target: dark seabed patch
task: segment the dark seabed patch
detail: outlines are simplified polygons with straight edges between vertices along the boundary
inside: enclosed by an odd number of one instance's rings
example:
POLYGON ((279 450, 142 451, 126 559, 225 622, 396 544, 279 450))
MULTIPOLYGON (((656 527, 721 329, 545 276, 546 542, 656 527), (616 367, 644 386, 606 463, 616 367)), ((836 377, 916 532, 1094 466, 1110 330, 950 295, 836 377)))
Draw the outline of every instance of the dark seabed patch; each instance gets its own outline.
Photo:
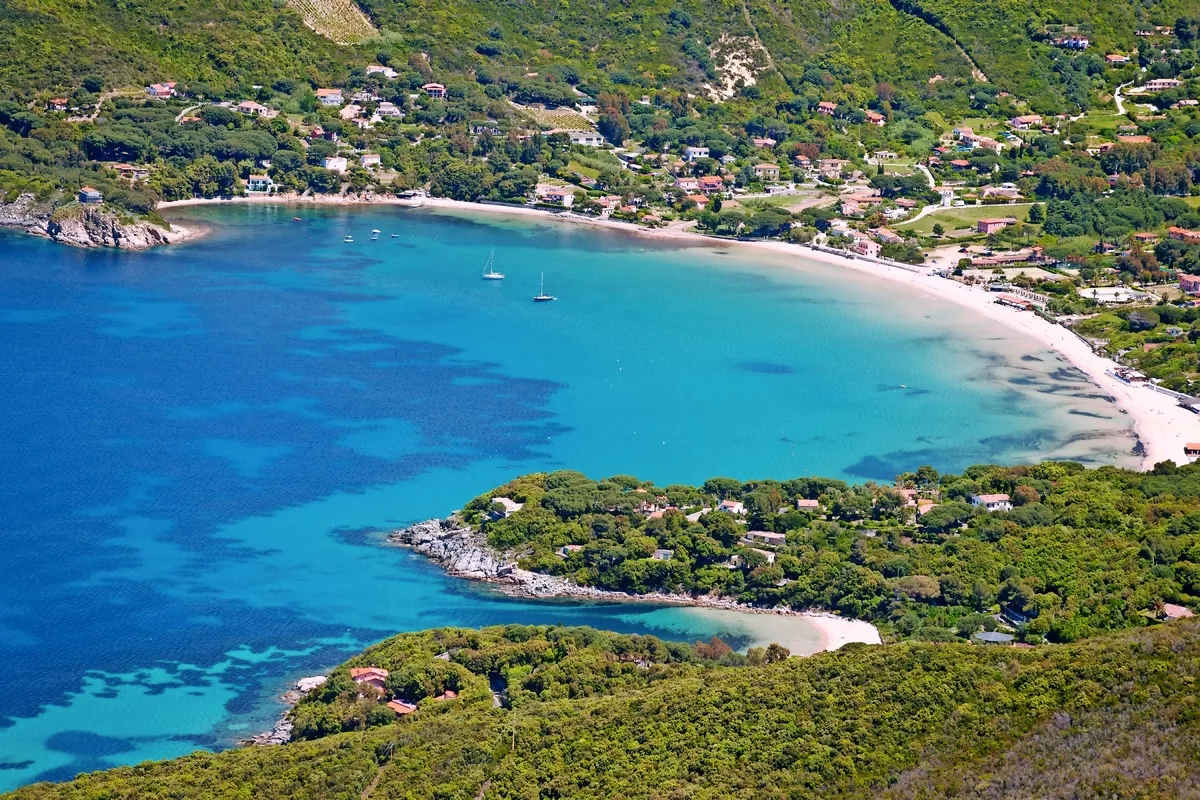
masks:
POLYGON ((1030 354, 1026 354, 1021 356, 1021 361, 1032 362, 1042 362, 1045 360, 1039 357, 1030 354))
POLYGON ((1106 415, 1090 412, 1078 409, 1071 409, 1066 412, 1073 415, 1099 419, 1111 420, 1112 418, 1106 415))

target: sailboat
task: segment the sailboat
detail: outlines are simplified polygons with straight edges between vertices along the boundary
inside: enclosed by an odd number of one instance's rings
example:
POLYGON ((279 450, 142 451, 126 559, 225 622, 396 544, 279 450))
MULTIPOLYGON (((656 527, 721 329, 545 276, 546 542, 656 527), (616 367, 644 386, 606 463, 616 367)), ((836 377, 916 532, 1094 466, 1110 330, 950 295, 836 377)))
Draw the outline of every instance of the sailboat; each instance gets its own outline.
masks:
POLYGON ((494 247, 483 270, 482 278, 486 280, 500 280, 504 279, 505 275, 495 270, 493 265, 494 257, 494 247))
POLYGON ((541 281, 539 287, 539 294, 534 297, 534 302, 544 302, 553 301, 557 299, 556 297, 549 295, 544 292, 544 272, 541 275, 541 281))

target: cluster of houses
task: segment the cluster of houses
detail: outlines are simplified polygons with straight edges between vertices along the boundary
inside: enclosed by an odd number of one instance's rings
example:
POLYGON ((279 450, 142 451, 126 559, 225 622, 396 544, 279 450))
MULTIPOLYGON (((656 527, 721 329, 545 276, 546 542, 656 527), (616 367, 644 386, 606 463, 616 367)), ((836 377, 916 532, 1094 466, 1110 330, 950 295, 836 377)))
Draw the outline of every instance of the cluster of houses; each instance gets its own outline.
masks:
MULTIPOLYGON (((353 683, 361 687, 371 687, 387 697, 388 693, 386 682, 389 676, 389 671, 383 668, 373 666, 350 668, 350 676, 353 683)), ((386 702, 387 707, 395 712, 397 716, 406 716, 418 710, 418 705, 397 697, 393 697, 386 702)), ((432 698, 439 702, 456 699, 458 694, 454 691, 447 689, 441 694, 432 698)))

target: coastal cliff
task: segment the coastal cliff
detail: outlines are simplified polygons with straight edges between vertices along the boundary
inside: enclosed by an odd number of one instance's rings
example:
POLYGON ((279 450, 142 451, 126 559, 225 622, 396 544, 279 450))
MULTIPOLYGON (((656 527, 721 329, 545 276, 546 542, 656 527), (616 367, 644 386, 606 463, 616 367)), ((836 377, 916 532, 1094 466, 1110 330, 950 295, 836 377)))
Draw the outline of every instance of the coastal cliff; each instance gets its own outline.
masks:
POLYGON ((169 229, 151 222, 115 213, 102 204, 92 205, 68 204, 55 207, 54 201, 37 199, 33 194, 26 193, 18 196, 14 201, 0 204, 0 226, 19 229, 61 243, 79 247, 113 247, 122 249, 141 250, 186 238, 186 231, 179 229, 169 229))

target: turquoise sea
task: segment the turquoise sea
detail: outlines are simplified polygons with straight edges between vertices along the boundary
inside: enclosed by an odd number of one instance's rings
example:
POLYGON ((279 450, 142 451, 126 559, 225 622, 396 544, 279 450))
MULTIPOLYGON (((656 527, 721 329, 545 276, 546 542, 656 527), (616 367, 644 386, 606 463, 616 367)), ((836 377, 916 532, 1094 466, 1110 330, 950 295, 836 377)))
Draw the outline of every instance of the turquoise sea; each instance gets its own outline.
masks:
POLYGON ((522 472, 570 467, 596 476, 628 472, 664 483, 728 476, 782 478, 812 474, 881 481, 926 462, 954 471, 971 464, 1069 457, 1097 463, 1136 464, 1128 421, 1075 370, 1036 344, 952 305, 856 274, 783 256, 651 242, 634 236, 542 221, 393 209, 321 210, 238 206, 189 210, 184 220, 213 228, 197 242, 138 254, 74 250, 14 234, 0 234, 0 490, 5 516, 0 587, 0 790, 41 779, 61 780, 86 770, 227 745, 274 722, 281 688, 392 632, 448 624, 476 626, 508 622, 587 624, 681 638, 742 634, 711 618, 668 608, 517 602, 453 580, 406 552, 380 547, 379 531, 450 511, 471 497, 522 472), (493 247, 504 282, 483 282, 479 274, 493 247), (555 303, 531 303, 541 272, 555 303))

